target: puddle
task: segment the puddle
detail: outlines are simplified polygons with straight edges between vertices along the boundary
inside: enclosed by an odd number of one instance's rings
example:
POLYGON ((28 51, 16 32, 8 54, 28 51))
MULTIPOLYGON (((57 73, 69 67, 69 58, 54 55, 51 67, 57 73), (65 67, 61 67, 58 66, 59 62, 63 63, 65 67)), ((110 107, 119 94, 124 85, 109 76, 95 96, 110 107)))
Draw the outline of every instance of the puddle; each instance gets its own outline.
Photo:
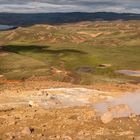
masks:
POLYGON ((79 72, 87 73, 91 73, 95 72, 95 69, 92 67, 88 66, 84 66, 82 67, 76 68, 76 71, 79 72))
POLYGON ((116 117, 124 117, 128 116, 132 113, 135 113, 136 115, 140 115, 140 91, 138 91, 134 93, 129 93, 119 98, 115 98, 111 100, 107 101, 109 100, 107 100, 104 102, 94 105, 94 109, 95 107, 97 111, 101 113, 106 113, 104 112, 108 111, 109 108, 112 108, 113 111, 112 112, 115 118, 116 117))
POLYGON ((136 71, 130 70, 119 70, 115 72, 118 73, 130 76, 140 77, 140 70, 136 71))

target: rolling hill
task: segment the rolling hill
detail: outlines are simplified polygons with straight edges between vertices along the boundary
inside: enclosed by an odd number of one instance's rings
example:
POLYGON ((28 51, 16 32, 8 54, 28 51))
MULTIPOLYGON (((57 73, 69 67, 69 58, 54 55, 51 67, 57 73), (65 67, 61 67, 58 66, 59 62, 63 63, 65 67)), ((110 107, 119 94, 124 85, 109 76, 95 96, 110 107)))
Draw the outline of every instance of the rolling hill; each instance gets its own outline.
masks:
POLYGON ((81 22, 61 25, 56 25, 40 24, 27 27, 20 27, 14 30, 2 31, 0 33, 0 74, 4 76, 9 79, 25 79, 34 76, 45 76, 49 79, 57 81, 61 81, 78 83, 83 84, 89 84, 97 82, 112 82, 119 83, 126 82, 139 81, 139 77, 128 76, 116 73, 116 71, 121 70, 140 70, 140 58, 139 60, 140 49, 139 45, 140 41, 140 24, 139 20, 121 21, 120 20, 111 22, 107 21, 81 22))

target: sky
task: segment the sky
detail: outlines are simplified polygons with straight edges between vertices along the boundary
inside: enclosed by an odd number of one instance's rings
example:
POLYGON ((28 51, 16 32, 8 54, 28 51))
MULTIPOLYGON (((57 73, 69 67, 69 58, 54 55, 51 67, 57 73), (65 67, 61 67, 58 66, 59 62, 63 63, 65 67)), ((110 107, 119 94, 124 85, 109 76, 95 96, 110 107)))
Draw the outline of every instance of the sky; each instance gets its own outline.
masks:
POLYGON ((4 12, 21 13, 38 13, 45 12, 43 13, 52 12, 110 12, 129 13, 139 13, 140 15, 140 0, 0 0, 0 12, 4 12))

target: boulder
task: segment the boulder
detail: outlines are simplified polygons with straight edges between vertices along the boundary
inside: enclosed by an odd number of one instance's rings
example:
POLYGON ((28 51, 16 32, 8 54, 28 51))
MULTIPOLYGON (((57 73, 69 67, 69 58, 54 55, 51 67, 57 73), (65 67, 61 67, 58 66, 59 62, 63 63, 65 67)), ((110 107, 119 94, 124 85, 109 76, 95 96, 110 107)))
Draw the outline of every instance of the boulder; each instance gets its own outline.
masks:
POLYGON ((20 132, 24 135, 30 135, 32 132, 30 128, 28 127, 26 127, 20 132))
POLYGON ((113 116, 111 112, 109 111, 105 112, 101 117, 101 121, 105 124, 106 124, 112 121, 113 120, 113 116))
POLYGON ((30 107, 37 107, 38 105, 38 104, 31 100, 30 100, 28 104, 29 104, 30 107))

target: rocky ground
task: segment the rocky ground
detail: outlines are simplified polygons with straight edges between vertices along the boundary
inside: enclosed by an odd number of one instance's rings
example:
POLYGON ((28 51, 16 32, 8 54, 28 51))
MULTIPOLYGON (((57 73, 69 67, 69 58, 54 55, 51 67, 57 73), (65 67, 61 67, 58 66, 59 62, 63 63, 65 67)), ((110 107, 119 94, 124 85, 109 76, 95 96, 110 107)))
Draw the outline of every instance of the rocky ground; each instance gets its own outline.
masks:
MULTIPOLYGON (((100 84, 91 86, 83 86, 75 85, 64 83, 57 82, 39 81, 27 81, 23 82, 19 81, 6 81, 5 83, 1 83, 0 88, 0 139, 3 140, 13 140, 11 139, 20 140, 62 140, 119 140, 127 139, 134 140, 140 140, 140 119, 139 112, 133 112, 131 107, 129 107, 127 103, 110 106, 111 105, 107 106, 107 110, 104 112, 95 106, 101 103, 111 102, 124 96, 128 94, 128 92, 133 92, 134 96, 136 96, 134 91, 138 90, 140 87, 140 85, 125 84, 119 85, 110 85, 112 84, 104 85, 100 84), (119 116, 114 115, 114 112, 118 114, 125 114, 125 117, 119 116)), ((135 103, 138 109, 139 104, 135 103)), ((137 95, 139 98, 139 91, 137 95)))

